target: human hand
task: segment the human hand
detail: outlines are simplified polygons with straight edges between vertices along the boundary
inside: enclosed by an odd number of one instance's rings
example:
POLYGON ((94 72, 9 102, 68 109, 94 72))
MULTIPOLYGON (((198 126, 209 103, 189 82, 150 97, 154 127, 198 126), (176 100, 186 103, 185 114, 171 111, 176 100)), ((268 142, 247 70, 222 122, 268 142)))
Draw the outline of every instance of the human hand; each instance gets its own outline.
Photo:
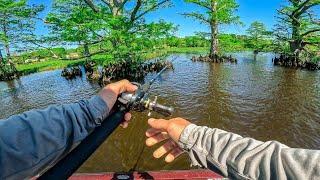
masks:
POLYGON ((167 142, 155 151, 154 150, 153 156, 156 158, 160 158, 166 154, 165 161, 169 163, 173 161, 179 156, 183 153, 183 150, 179 147, 177 143, 184 129, 190 124, 192 124, 190 122, 184 119, 180 118, 176 118, 168 120, 160 119, 154 119, 152 118, 148 120, 148 124, 152 127, 146 131, 146 136, 148 137, 146 141, 146 145, 148 146, 152 146, 165 140, 167 140, 167 142))
MULTIPOLYGON (((135 92, 137 89, 137 87, 129 82, 128 80, 123 80, 116 82, 108 85, 101 90, 99 94, 101 98, 105 101, 109 108, 111 110, 115 104, 119 95, 122 93, 127 92, 135 92)), ((131 114, 130 113, 126 113, 124 117, 124 120, 122 124, 120 125, 124 128, 128 128, 128 124, 131 118, 131 114)))

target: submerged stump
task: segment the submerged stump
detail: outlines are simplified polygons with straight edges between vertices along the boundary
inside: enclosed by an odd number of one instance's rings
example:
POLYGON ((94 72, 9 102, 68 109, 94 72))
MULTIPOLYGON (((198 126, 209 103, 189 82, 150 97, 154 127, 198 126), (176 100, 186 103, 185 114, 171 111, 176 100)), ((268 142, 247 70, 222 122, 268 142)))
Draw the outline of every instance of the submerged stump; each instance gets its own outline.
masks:
POLYGON ((202 62, 222 63, 226 62, 233 63, 237 63, 237 59, 231 56, 232 55, 228 56, 219 56, 217 55, 213 57, 208 56, 204 56, 200 55, 199 57, 194 56, 190 59, 195 62, 197 61, 202 62))
POLYGON ((173 65, 171 62, 167 61, 158 60, 152 61, 145 63, 129 60, 125 61, 123 61, 116 63, 106 65, 101 68, 103 69, 98 69, 94 71, 93 72, 88 78, 92 80, 97 80, 99 84, 101 87, 105 86, 111 82, 113 80, 127 79, 131 81, 133 81, 140 82, 144 80, 145 76, 149 73, 153 73, 161 71, 165 66, 167 66, 172 69, 173 69, 173 65))
POLYGON ((14 64, 10 61, 7 63, 6 63, 2 61, 1 63, 0 61, 0 81, 8 81, 13 80, 17 78, 19 78, 19 73, 14 64))
POLYGON ((278 57, 276 57, 272 59, 273 64, 276 66, 282 66, 292 68, 297 68, 306 69, 311 71, 320 70, 320 62, 316 62, 308 61, 303 62, 296 57, 294 56, 284 55, 282 54, 278 57))
POLYGON ((110 83, 112 80, 127 79, 131 81, 137 81, 135 82, 143 81, 143 80, 148 73, 152 73, 161 71, 165 66, 167 66, 172 69, 173 69, 173 65, 171 62, 167 61, 157 60, 150 62, 145 63, 132 61, 133 60, 128 60, 126 61, 122 61, 119 63, 111 64, 104 66, 101 73, 100 72, 99 82, 100 86, 104 86, 110 83))
MULTIPOLYGON (((145 76, 149 73, 155 73, 159 72, 166 66, 173 71, 173 64, 168 61, 159 60, 151 61, 144 63, 137 61, 127 60, 123 60, 123 61, 111 64, 96 68, 96 62, 87 62, 84 67, 86 73, 86 77, 90 80, 94 81, 98 81, 99 85, 102 87, 108 84, 113 80, 127 79, 133 81, 139 82, 144 80, 145 76)), ((64 68, 60 74, 67 79, 73 79, 78 76, 82 76, 82 72, 80 66, 75 67, 64 68)))
POLYGON ((82 72, 80 67, 78 66, 74 66, 76 67, 65 68, 62 70, 61 75, 62 77, 66 77, 64 78, 71 80, 69 79, 73 79, 77 77, 81 77, 82 76, 82 72))

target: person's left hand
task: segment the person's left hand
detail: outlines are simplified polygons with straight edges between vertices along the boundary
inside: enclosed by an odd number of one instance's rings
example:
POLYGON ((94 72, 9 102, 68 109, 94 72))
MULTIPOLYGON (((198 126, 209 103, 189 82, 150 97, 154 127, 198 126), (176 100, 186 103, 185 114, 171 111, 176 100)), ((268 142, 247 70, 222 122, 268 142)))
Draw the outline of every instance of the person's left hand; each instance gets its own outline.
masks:
MULTIPOLYGON (((99 94, 101 98, 105 101, 109 108, 111 110, 115 104, 119 95, 122 93, 127 92, 135 92, 137 89, 137 87, 129 82, 128 80, 123 80, 116 82, 108 85, 101 90, 99 94)), ((120 125, 124 128, 128 128, 128 124, 131 118, 131 114, 130 113, 126 113, 124 117, 124 120, 122 124, 120 125)))
POLYGON ((179 147, 178 142, 182 133, 187 126, 191 124, 190 122, 182 118, 174 118, 169 120, 159 119, 154 119, 152 118, 148 120, 148 124, 152 127, 146 131, 147 140, 146 141, 146 145, 150 147, 155 145, 163 141, 167 141, 162 146, 155 151, 154 150, 153 156, 156 158, 161 158, 162 156, 166 156, 165 159, 166 162, 171 163, 183 153, 183 150, 179 147))

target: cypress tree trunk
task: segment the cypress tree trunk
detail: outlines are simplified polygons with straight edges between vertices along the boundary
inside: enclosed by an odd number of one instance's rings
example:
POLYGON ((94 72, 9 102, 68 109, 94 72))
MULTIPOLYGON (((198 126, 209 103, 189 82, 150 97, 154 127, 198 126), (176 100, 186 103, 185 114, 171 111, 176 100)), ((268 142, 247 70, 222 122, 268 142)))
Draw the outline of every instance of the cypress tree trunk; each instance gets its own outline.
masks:
POLYGON ((90 61, 91 59, 89 47, 87 43, 85 43, 84 46, 84 56, 86 59, 86 61, 90 61))
MULTIPOLYGON (((217 18, 213 18, 210 24, 211 30, 211 41, 210 52, 209 57, 214 60, 217 61, 218 51, 218 23, 216 19, 217 18)), ((215 14, 217 7, 217 2, 212 2, 212 9, 215 14)))
POLYGON ((6 56, 7 54, 7 59, 11 59, 10 47, 9 44, 5 44, 6 56))
POLYGON ((5 62, 4 61, 4 60, 1 49, 0 50, 0 64, 5 62))
MULTIPOLYGON (((293 17, 292 20, 291 26, 292 32, 291 37, 292 35, 292 41, 288 44, 290 44, 290 50, 293 55, 295 55, 295 57, 299 57, 299 50, 300 50, 303 48, 301 47, 302 43, 302 37, 300 35, 301 32, 300 31, 301 26, 300 22, 301 18, 300 15, 294 15, 294 19, 293 17)), ((298 7, 300 2, 299 0, 293 0, 292 3, 294 7, 298 7)))
POLYGON ((253 54, 254 52, 254 60, 258 59, 257 58, 257 56, 259 52, 258 50, 254 50, 253 54))
MULTIPOLYGON (((5 42, 4 44, 7 58, 8 59, 12 58, 11 57, 10 47, 9 42, 5 42)), ((8 38, 8 31, 7 27, 6 22, 4 22, 3 27, 3 33, 6 38, 7 40, 8 38)))
POLYGON ((300 27, 299 23, 292 23, 292 41, 290 43, 290 49, 291 53, 298 57, 299 55, 299 50, 303 48, 301 46, 302 44, 302 40, 300 36, 300 32, 299 25, 300 27))

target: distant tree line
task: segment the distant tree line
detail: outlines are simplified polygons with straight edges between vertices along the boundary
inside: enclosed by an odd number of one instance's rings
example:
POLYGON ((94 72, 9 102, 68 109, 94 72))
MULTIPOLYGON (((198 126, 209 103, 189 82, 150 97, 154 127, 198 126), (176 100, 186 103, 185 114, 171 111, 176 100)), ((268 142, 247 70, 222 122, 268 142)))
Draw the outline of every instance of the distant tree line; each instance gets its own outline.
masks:
POLYGON ((294 57, 295 61, 319 61, 320 37, 320 22, 318 14, 314 12, 320 5, 320 0, 287 0, 286 5, 278 8, 278 23, 273 30, 268 30, 262 22, 253 22, 247 30, 246 35, 226 35, 221 30, 221 26, 233 24, 238 25, 243 25, 237 13, 239 5, 233 0, 185 0, 185 2, 199 6, 203 11, 195 12, 182 12, 185 17, 195 19, 208 26, 210 32, 201 32, 189 37, 179 38, 174 36, 177 26, 164 20, 160 20, 156 22, 146 22, 145 17, 150 13, 171 6, 172 0, 53 0, 51 10, 46 17, 41 18, 40 14, 44 9, 44 5, 31 5, 25 0, 0 0, 0 52, 2 49, 5 55, 1 60, 1 66, 16 58, 24 59, 28 56, 48 56, 58 59, 70 59, 67 55, 70 51, 55 47, 70 46, 78 46, 77 51, 81 50, 80 55, 71 59, 85 59, 90 62, 93 56, 109 54, 116 61, 124 61, 128 59, 139 61, 143 60, 143 56, 149 52, 154 52, 166 46, 175 47, 208 47, 209 52, 208 56, 213 59, 218 59, 220 55, 230 49, 243 50, 252 50, 255 56, 262 51, 272 51, 294 57), (49 34, 40 36, 34 33, 37 22, 43 22, 51 30, 49 34))

